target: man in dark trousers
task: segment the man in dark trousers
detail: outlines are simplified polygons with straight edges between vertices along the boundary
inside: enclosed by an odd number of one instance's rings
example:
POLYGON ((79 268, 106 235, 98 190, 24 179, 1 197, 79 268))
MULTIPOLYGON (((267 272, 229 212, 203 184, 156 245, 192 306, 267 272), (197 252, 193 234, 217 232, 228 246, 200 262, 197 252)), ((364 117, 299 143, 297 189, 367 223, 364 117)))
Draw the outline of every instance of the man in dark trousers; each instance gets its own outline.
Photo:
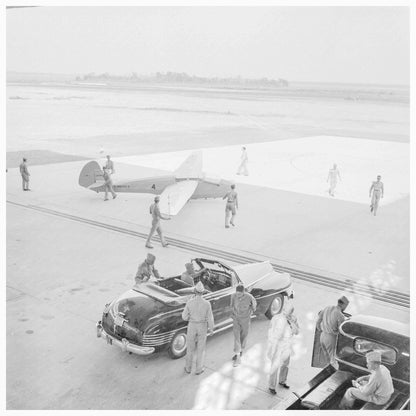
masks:
POLYGON ((339 327, 346 318, 343 313, 349 303, 349 301, 344 295, 338 300, 337 305, 329 306, 320 311, 318 315, 317 328, 321 330, 320 343, 326 360, 326 364, 330 364, 337 369, 337 364, 335 358, 335 352, 337 336, 339 332, 339 327))
POLYGON ((205 289, 202 283, 198 282, 196 285, 194 290, 195 296, 188 300, 182 314, 182 319, 188 321, 187 336, 187 348, 185 370, 186 373, 190 374, 191 370, 193 357, 196 352, 196 370, 195 374, 198 375, 204 372, 204 360, 207 334, 207 330, 211 336, 214 329, 214 320, 210 302, 202 297, 205 289))
POLYGON ((246 292, 243 285, 239 284, 236 288, 236 292, 231 295, 231 304, 233 324, 234 342, 234 355, 232 359, 234 362, 234 366, 240 364, 242 355, 246 345, 248 333, 250 327, 251 315, 255 312, 257 305, 255 298, 250 294, 246 292))
POLYGON ((25 158, 23 158, 23 160, 19 167, 22 178, 22 187, 23 191, 30 191, 29 186, 29 178, 30 174, 27 167, 27 159, 25 158))

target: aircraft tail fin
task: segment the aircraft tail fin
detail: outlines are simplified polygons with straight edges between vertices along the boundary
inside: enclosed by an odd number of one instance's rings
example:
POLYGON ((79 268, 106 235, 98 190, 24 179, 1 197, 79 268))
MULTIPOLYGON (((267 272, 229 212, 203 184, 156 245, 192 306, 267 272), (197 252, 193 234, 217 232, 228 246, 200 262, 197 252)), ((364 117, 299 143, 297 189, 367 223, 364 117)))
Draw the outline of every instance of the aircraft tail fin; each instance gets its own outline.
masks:
POLYGON ((83 167, 80 173, 79 180, 79 185, 88 188, 92 185, 99 181, 103 181, 103 172, 99 164, 95 161, 90 161, 83 167))
POLYGON ((202 163, 203 165, 202 156, 202 151, 196 151, 190 154, 185 161, 175 170, 174 174, 177 179, 195 179, 202 178, 203 174, 202 173, 202 163))

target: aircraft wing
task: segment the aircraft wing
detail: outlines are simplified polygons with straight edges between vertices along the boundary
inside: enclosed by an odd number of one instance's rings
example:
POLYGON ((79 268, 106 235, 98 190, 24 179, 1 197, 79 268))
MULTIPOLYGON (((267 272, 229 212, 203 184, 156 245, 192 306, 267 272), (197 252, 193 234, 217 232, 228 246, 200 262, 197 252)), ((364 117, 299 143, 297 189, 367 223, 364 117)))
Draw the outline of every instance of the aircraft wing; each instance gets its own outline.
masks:
POLYGON ((203 165, 202 156, 202 151, 195 151, 189 155, 185 161, 175 170, 174 174, 176 178, 181 179, 193 179, 202 178, 202 163, 203 165))
POLYGON ((180 181, 166 187, 160 196, 159 208, 162 214, 169 215, 176 215, 182 208, 191 197, 199 183, 198 180, 183 180, 185 181, 180 181))

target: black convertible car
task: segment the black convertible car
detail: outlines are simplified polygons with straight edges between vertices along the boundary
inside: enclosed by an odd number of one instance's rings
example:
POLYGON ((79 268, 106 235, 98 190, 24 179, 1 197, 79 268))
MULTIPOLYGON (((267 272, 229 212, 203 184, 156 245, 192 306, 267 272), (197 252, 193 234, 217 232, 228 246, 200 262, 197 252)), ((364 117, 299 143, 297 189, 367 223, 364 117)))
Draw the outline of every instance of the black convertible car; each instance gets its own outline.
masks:
MULTIPOLYGON (((186 352, 186 336, 187 322, 182 320, 181 315, 187 301, 193 294, 193 287, 181 280, 179 275, 152 282, 137 284, 105 307, 101 321, 97 321, 97 336, 103 338, 108 344, 120 346, 122 350, 142 355, 147 355, 166 347, 171 358, 181 358, 186 352)), ((215 324, 215 333, 232 326, 230 298, 237 284, 243 283, 246 288, 256 299, 258 304, 256 315, 265 314, 269 319, 281 311, 285 297, 294 297, 290 274, 275 272, 269 262, 252 263, 238 266, 232 268, 218 261, 198 258, 192 261, 196 271, 206 269, 200 278, 206 289, 205 298, 211 302, 215 324)))

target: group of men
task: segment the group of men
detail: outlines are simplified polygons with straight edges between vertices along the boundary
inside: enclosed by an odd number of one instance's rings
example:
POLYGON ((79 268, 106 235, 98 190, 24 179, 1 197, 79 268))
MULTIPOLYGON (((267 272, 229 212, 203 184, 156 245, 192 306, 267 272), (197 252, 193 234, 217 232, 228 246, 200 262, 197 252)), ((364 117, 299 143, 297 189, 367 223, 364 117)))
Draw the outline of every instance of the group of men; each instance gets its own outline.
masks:
MULTIPOLYGON (((373 181, 369 191, 369 197, 371 198, 370 211, 376 217, 377 210, 379 205, 380 199, 384 197, 384 185, 381 181, 381 177, 382 176, 378 175, 376 181, 373 181)), ((329 195, 335 197, 335 189, 338 182, 341 178, 339 170, 337 167, 337 164, 334 164, 332 168, 329 170, 328 175, 327 181, 330 185, 328 191, 329 195)))
MULTIPOLYGON (((206 269, 195 271, 192 263, 187 263, 180 278, 194 288, 194 296, 189 299, 182 314, 183 320, 188 322, 187 333, 187 349, 184 372, 191 373, 193 359, 196 358, 195 374, 200 375, 204 370, 204 359, 207 335, 214 334, 214 320, 210 302, 202 297, 206 291, 201 279, 206 269)), ((268 332, 267 356, 271 362, 269 380, 269 392, 276 395, 276 388, 278 384, 285 389, 290 387, 286 384, 291 352, 292 338, 299 333, 299 325, 294 313, 294 306, 289 302, 285 302, 281 312, 272 317, 268 332)), ((353 382, 353 386, 347 390, 340 404, 340 409, 347 409, 352 407, 356 399, 382 404, 387 402, 394 390, 391 377, 387 368, 381 364, 381 354, 377 350, 367 354, 367 366, 371 372, 370 375, 361 377, 353 382)), ((236 286, 236 290, 231 297, 231 306, 233 323, 234 345, 233 365, 238 366, 241 362, 242 356, 246 346, 250 327, 251 317, 255 312, 257 306, 255 298, 241 284, 236 286)), ((344 312, 349 303, 346 297, 342 296, 335 305, 327 307, 318 313, 317 328, 321 331, 320 343, 326 362, 336 368, 335 349, 340 325, 346 318, 344 312)), ((150 210, 152 225, 146 244, 146 248, 153 248, 150 241, 156 231, 164 248, 168 245, 161 230, 160 220, 171 220, 161 213, 159 207, 160 197, 156 196, 150 210)), ((135 277, 136 284, 162 279, 155 266, 155 256, 149 252, 146 259, 139 267, 135 277)), ((225 227, 235 226, 235 218, 238 207, 238 196, 233 183, 230 190, 222 199, 226 199, 225 216, 225 227)), ((108 201, 108 192, 114 199, 118 196, 114 191, 111 176, 115 173, 114 164, 109 154, 103 169, 103 176, 105 183, 104 201, 108 201)), ((369 195, 371 199, 370 211, 376 215, 380 199, 384 197, 384 187, 380 174, 370 187, 369 195)), ((328 173, 329 195, 334 196, 337 183, 341 176, 335 163, 328 173)), ((24 158, 19 167, 22 178, 22 190, 29 191, 29 174, 26 157, 24 158)), ((248 175, 247 165, 248 161, 246 148, 242 147, 241 163, 236 174, 248 175)))
MULTIPOLYGON (((371 351, 366 354, 366 361, 367 367, 370 371, 369 375, 363 376, 352 381, 352 387, 347 389, 340 403, 339 408, 343 410, 352 409, 356 400, 382 405, 387 403, 394 391, 392 379, 389 371, 385 366, 381 364, 382 356, 380 351, 371 351)), ((318 313, 317 328, 321 331, 320 338, 321 351, 323 352, 325 364, 330 364, 336 369, 339 367, 335 358, 337 337, 339 333, 339 326, 347 319, 344 312, 349 303, 348 299, 343 295, 338 301, 336 305, 329 306, 318 313)))
MULTIPOLYGON (((231 185, 231 190, 222 199, 227 199, 225 221, 225 228, 230 228, 230 225, 235 226, 234 220, 238 206, 238 198, 235 189, 235 185, 231 185)), ((102 167, 103 171, 104 187, 104 201, 108 201, 108 192, 112 194, 114 200, 117 196, 113 188, 112 176, 115 172, 114 165, 110 155, 107 155, 107 163, 102 167)), ((380 200, 384 195, 384 185, 381 181, 381 177, 379 174, 376 181, 373 181, 369 191, 369 197, 371 198, 370 211, 376 216, 380 200)), ((161 214, 156 204, 161 200, 157 195, 152 206, 156 209, 153 211, 151 207, 152 223, 152 227, 146 245, 149 248, 153 248, 149 242, 156 231, 162 240, 163 236, 162 230, 160 224, 160 219, 171 219, 161 214)), ((334 197, 337 184, 341 177, 337 164, 333 164, 333 167, 329 170, 327 181, 329 184, 328 194, 334 197)), ((27 165, 27 159, 23 157, 23 160, 19 167, 22 178, 22 185, 23 191, 30 191, 29 186, 29 178, 30 174, 27 165)), ((248 176, 248 162, 247 149, 243 145, 240 164, 237 171, 237 175, 243 175, 248 176)), ((168 244, 162 242, 162 245, 167 246, 168 244)))
MULTIPOLYGON (((206 271, 205 267, 196 271, 192 263, 187 263, 180 279, 193 287, 194 295, 187 302, 182 315, 182 319, 188 322, 187 335, 187 350, 184 371, 190 375, 194 358, 195 360, 195 374, 200 375, 204 370, 204 360, 207 336, 214 333, 214 320, 211 305, 202 295, 207 292, 201 280, 206 271)), ((290 387, 286 384, 291 352, 292 337, 300 332, 293 305, 287 300, 282 309, 282 313, 274 315, 269 326, 267 355, 271 363, 269 382, 269 390, 272 394, 276 394, 276 388, 277 384, 286 389, 290 387)), ((252 315, 256 312, 257 303, 254 297, 240 283, 231 297, 230 305, 233 324, 234 345, 232 358, 233 366, 237 367, 241 362, 243 353, 246 349, 252 315)), ((162 278, 155 267, 155 256, 149 252, 144 262, 139 266, 135 278, 135 283, 140 284, 147 282, 156 282, 162 278)))

